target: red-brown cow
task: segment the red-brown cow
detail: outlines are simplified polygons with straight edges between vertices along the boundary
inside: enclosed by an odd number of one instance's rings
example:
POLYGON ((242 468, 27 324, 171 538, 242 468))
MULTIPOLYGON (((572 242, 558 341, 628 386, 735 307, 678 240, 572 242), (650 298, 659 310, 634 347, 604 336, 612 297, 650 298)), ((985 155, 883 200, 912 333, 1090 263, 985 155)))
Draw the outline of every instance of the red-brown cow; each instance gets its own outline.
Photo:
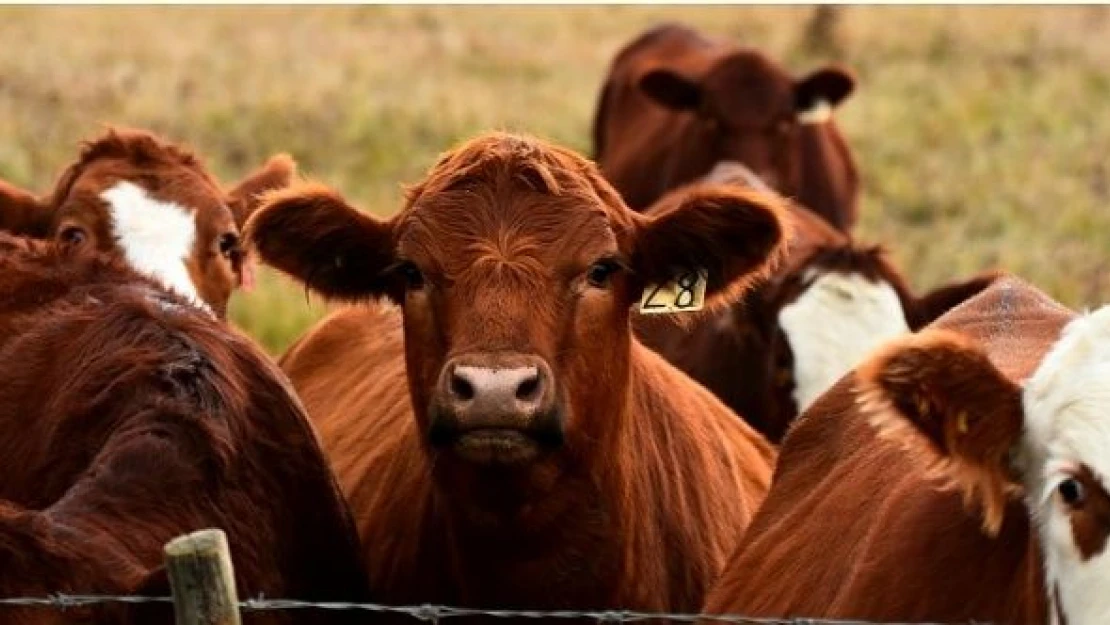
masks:
MULTIPOLYGON (((0 486, 0 597, 43 596, 50 594, 168 594, 162 565, 162 544, 177 535, 208 527, 221 527, 228 534, 240 595, 320 600, 364 600, 367 587, 355 527, 304 411, 284 376, 250 341, 116 260, 82 251, 58 251, 53 244, 0 235, 0 486)), ((173 623, 170 610, 140 616, 117 608, 0 610, 0 621, 31 625, 62 623, 173 623)), ((336 623, 323 612, 301 611, 256 616, 259 623, 336 623)))
POLYGON ((0 229, 15 234, 54 240, 64 248, 91 248, 123 258, 134 268, 224 318, 229 298, 237 285, 251 286, 254 268, 240 245, 239 230, 256 207, 259 193, 289 185, 295 173, 295 162, 287 155, 278 155, 226 193, 194 154, 144 131, 117 128, 84 145, 77 160, 61 174, 52 193, 40 198, 0 180, 0 229))
POLYGON ((676 270, 705 269, 708 306, 721 305, 744 288, 782 244, 781 210, 773 197, 731 188, 693 190, 669 211, 647 218, 628 209, 592 163, 568 151, 527 137, 493 134, 472 140, 441 158, 422 183, 411 189, 404 210, 386 222, 361 213, 325 187, 311 186, 274 193, 246 226, 263 260, 300 279, 317 292, 343 301, 386 296, 396 304, 342 309, 309 332, 281 361, 310 412, 357 519, 374 590, 390 603, 436 602, 488 608, 695 610, 762 498, 774 456, 770 446, 709 393, 633 339, 630 310, 648 285, 671 280, 676 270))
POLYGON ((1110 376, 1110 308, 1079 317, 1021 281, 1002 279, 922 332, 893 341, 822 397, 798 422, 785 439, 772 491, 707 605, 708 611, 775 617, 814 617, 878 621, 1091 624, 1110 620, 1110 570, 1105 548, 1110 529, 1110 417, 1110 376))
POLYGON ((594 155, 603 172, 634 210, 647 208, 669 190, 703 176, 721 161, 736 161, 746 165, 778 191, 815 211, 841 231, 849 231, 857 218, 858 178, 853 156, 830 114, 854 89, 854 77, 843 68, 829 65, 799 80, 758 51, 707 38, 686 26, 666 24, 648 31, 623 48, 615 58, 601 92, 593 126, 594 155))
MULTIPOLYGON (((784 262, 773 269, 768 280, 751 289, 740 303, 682 325, 646 318, 637 321, 637 330, 644 342, 709 389, 772 442, 779 442, 793 419, 872 350, 886 340, 920 328, 993 282, 997 274, 990 272, 945 285, 918 297, 881 247, 859 245, 810 211, 795 204, 786 209, 792 232, 784 262)), ((707 180, 760 188, 761 182, 743 167, 717 168, 707 180)), ((686 191, 681 188, 660 200, 645 213, 649 215, 679 200, 686 191)))

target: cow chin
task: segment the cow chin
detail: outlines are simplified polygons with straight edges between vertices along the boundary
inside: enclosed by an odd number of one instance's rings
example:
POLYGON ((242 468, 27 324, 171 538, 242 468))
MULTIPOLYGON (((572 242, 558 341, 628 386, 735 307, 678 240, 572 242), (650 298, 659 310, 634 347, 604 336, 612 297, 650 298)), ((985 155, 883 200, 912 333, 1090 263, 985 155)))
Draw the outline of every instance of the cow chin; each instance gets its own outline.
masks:
POLYGON ((449 454, 464 462, 490 468, 498 467, 511 468, 534 463, 547 454, 560 448, 564 441, 563 419, 560 410, 556 409, 541 415, 535 415, 525 423, 514 420, 501 419, 496 416, 478 421, 464 420, 449 410, 442 408, 432 408, 430 416, 430 427, 427 434, 427 442, 437 454, 449 454))

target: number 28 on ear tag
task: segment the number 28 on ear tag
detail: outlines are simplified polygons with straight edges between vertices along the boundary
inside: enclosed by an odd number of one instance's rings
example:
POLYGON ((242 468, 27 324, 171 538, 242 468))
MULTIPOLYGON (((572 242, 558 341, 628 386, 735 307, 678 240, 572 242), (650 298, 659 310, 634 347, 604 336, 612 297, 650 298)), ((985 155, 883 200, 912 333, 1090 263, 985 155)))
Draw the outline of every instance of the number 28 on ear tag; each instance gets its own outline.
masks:
POLYGON ((704 307, 704 303, 707 280, 707 273, 703 270, 690 270, 678 274, 668 281, 661 284, 653 284, 645 287, 639 309, 642 314, 663 314, 698 311, 704 307))

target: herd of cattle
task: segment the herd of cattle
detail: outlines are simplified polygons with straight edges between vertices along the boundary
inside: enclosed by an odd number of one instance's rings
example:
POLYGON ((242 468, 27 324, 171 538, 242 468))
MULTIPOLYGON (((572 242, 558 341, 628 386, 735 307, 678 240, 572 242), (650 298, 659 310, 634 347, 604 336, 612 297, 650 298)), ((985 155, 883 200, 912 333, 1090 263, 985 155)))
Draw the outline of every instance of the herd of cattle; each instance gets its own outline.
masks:
MULTIPOLYGON (((161 548, 169 538, 206 526, 228 532, 240 595, 502 609, 647 611, 906 621, 1084 624, 1110 621, 1110 342, 1110 309, 1077 315, 1018 278, 987 272, 917 295, 880 247, 853 238, 859 184, 853 156, 830 113, 854 90, 852 73, 834 65, 797 78, 766 57, 669 23, 643 34, 618 53, 601 91, 593 132, 594 160, 528 136, 492 132, 450 150, 407 193, 403 208, 387 221, 359 211, 332 188, 297 180, 295 161, 281 154, 229 190, 192 153, 142 130, 115 129, 87 144, 50 193, 40 196, 0 183, 0 495, 0 596, 168 593, 161 548), (233 290, 250 286, 259 259, 344 306, 309 330, 275 363, 224 319, 233 290)), ((169 623, 168 608, 117 604, 58 611, 42 608, 1 609, 0 621, 19 623, 169 623)), ((251 623, 366 622, 366 614, 307 611, 253 613, 251 623)))

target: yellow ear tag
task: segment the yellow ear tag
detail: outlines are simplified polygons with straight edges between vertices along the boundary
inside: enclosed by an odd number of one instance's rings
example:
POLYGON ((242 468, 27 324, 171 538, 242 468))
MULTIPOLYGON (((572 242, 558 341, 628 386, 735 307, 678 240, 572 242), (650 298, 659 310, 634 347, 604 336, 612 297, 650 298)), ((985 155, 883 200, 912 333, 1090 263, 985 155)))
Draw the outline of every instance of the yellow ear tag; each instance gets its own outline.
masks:
POLYGON ((797 119, 800 124, 821 124, 830 120, 832 116, 832 107, 826 100, 816 100, 808 109, 797 112, 797 119))
POLYGON ((968 419, 968 414, 965 412, 960 412, 957 417, 957 429, 958 433, 962 434, 966 434, 969 430, 968 419))
POLYGON ((649 285, 645 288, 640 304, 639 309, 642 314, 664 314, 699 311, 704 308, 705 293, 707 281, 707 274, 703 269, 679 273, 665 283, 649 285))

